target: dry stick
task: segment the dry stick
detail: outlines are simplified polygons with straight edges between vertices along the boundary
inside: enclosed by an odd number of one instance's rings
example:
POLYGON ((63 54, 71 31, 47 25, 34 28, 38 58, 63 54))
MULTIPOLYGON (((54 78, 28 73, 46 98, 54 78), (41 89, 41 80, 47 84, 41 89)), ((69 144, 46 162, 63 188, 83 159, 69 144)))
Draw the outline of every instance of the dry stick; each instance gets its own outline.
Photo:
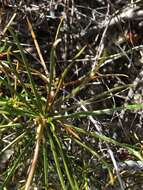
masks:
POLYGON ((29 172, 25 187, 25 189, 23 190, 29 190, 31 182, 32 182, 33 177, 35 170, 36 165, 38 157, 39 149, 41 140, 43 133, 43 129, 44 125, 43 124, 39 124, 38 128, 37 129, 37 133, 36 140, 37 138, 35 149, 33 158, 32 163, 30 168, 30 172, 29 172))
MULTIPOLYGON (((91 77, 95 75, 101 65, 99 63, 99 65, 97 64, 99 59, 101 56, 104 49, 104 40, 111 21, 112 20, 108 20, 107 23, 107 24, 103 32, 100 42, 99 47, 97 51, 97 55, 95 57, 95 61, 93 65, 92 64, 91 77)), ((108 144, 106 143, 107 150, 109 154, 115 169, 116 173, 121 189, 122 190, 124 190, 124 185, 121 178, 117 164, 117 163, 114 156, 113 152, 108 144)), ((89 116, 89 118, 96 128, 99 133, 102 134, 102 128, 100 128, 100 127, 95 119, 91 116, 89 116)), ((108 4, 107 15, 108 17, 109 10, 109 6, 108 4)), ((81 107, 82 105, 82 109, 87 110, 82 104, 81 107)))
POLYGON ((15 18, 16 17, 16 13, 13 14, 13 15, 3 30, 1 34, 2 35, 4 35, 13 21, 15 18))
MULTIPOLYGON (((133 5, 131 6, 129 6, 122 10, 121 13, 113 15, 110 21, 109 27, 110 25, 110 27, 115 25, 122 21, 133 20, 137 20, 142 19, 143 15, 143 11, 141 7, 136 5, 135 3, 133 7, 133 5)), ((106 24, 105 22, 105 26, 108 22, 108 19, 106 24)))
MULTIPOLYGON (((96 53, 94 64, 92 66, 91 72, 91 76, 94 76, 95 75, 97 71, 100 66, 100 65, 97 64, 99 59, 101 56, 103 52, 104 48, 104 40, 109 26, 110 20, 109 20, 103 32, 100 42, 99 46, 97 50, 97 55, 96 53)), ((107 12, 107 16, 108 18, 109 10, 109 6, 107 12)))
POLYGON ((48 79, 49 77, 49 73, 44 60, 42 54, 38 43, 34 32, 32 26, 32 25, 29 20, 30 19, 26 18, 27 20, 28 26, 31 33, 31 35, 33 39, 37 52, 41 62, 40 62, 44 69, 45 73, 48 79))

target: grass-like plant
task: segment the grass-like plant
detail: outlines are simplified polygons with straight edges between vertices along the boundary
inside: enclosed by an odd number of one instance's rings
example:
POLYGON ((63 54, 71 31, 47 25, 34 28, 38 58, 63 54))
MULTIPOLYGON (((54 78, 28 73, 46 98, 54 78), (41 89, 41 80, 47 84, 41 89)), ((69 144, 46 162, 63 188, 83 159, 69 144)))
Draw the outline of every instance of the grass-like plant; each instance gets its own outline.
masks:
POLYGON ((6 167, 2 171, 0 176, 1 184, 1 189, 11 189, 13 182, 17 189, 23 189, 27 190, 35 186, 39 189, 56 189, 73 190, 92 189, 96 186, 99 190, 104 183, 104 186, 118 182, 114 176, 118 178, 121 188, 123 187, 119 172, 115 169, 116 161, 109 146, 111 145, 126 148, 130 154, 143 161, 143 159, 138 149, 129 145, 120 143, 104 134, 99 124, 94 117, 100 115, 110 115, 114 112, 124 109, 138 109, 143 107, 143 105, 128 105, 124 107, 118 107, 114 106, 107 109, 100 109, 88 110, 86 106, 100 100, 109 98, 122 91, 128 89, 131 85, 126 85, 115 87, 104 92, 84 100, 77 98, 77 94, 86 89, 86 85, 91 81, 96 79, 99 67, 101 66, 104 59, 102 59, 98 66, 94 76, 89 72, 77 81, 66 82, 70 70, 74 65, 76 59, 82 55, 87 47, 86 45, 77 52, 71 59, 72 60, 65 68, 61 74, 57 79, 56 62, 56 50, 61 40, 58 36, 60 32, 60 28, 65 19, 62 18, 56 33, 55 39, 51 48, 50 57, 50 65, 47 66, 41 53, 40 48, 30 22, 27 18, 27 22, 39 57, 40 63, 39 68, 43 67, 43 72, 40 72, 39 69, 34 69, 32 63, 28 60, 25 52, 18 38, 12 29, 8 28, 10 33, 16 46, 14 51, 6 42, 1 49, 0 55, 7 58, 0 61, 1 74, 0 79, 1 90, 0 103, 0 134, 1 138, 0 153, 1 159, 6 160, 6 154, 10 151, 6 167), (94 131, 90 131, 86 125, 84 127, 82 120, 91 121, 95 128, 94 131), (99 144, 106 148, 110 156, 109 160, 102 152, 99 144), (11 58, 15 55, 16 61, 11 58), (69 85, 68 92, 65 88, 69 85), (66 106, 67 102, 71 106, 66 106), (74 122, 78 120, 77 125, 74 122), (104 175, 103 180, 101 175, 104 175))

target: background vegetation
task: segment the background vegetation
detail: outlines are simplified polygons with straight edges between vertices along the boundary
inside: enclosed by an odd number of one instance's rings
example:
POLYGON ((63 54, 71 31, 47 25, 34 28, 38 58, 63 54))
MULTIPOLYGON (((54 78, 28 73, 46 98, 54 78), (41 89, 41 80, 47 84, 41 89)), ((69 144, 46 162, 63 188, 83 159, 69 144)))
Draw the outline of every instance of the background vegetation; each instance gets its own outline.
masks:
POLYGON ((80 0, 30 0, 26 1, 2 0, 0 4, 0 20, 1 24, 0 49, 0 135, 1 142, 0 147, 0 189, 36 189, 55 190, 63 189, 84 190, 139 189, 143 189, 142 177, 143 161, 143 131, 142 127, 143 119, 142 113, 143 109, 143 47, 142 43, 143 19, 143 4, 141 0, 130 1, 110 0, 101 1, 97 0, 92 1, 80 0))

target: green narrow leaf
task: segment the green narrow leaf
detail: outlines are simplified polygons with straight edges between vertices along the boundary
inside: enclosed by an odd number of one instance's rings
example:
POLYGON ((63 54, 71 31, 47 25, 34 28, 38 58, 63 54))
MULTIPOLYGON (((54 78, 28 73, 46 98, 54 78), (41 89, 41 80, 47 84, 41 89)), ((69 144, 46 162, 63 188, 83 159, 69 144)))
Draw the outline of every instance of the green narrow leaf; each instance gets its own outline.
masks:
POLYGON ((59 148, 58 149, 62 158, 62 159, 64 166, 68 179, 71 186, 72 190, 76 190, 76 188, 74 182, 73 177, 70 171, 69 170, 68 165, 65 158, 65 155, 62 149, 61 143, 57 135, 56 134, 54 128, 55 130, 55 127, 53 123, 51 121, 50 125, 51 123, 51 128, 53 135, 54 136, 59 148))
POLYGON ((16 43, 17 46, 20 51, 20 53, 22 60, 23 63, 27 72, 28 76, 32 89, 34 95, 36 99, 36 103, 37 107, 38 108, 40 113, 44 112, 42 110, 42 106, 41 102, 40 97, 37 92, 34 81, 33 80, 30 70, 26 56, 21 45, 20 44, 20 43, 17 37, 11 29, 9 28, 10 33, 11 33, 13 38, 16 43))
POLYGON ((56 33, 55 40, 52 47, 50 54, 50 71, 49 76, 50 74, 49 79, 50 77, 49 82, 49 95, 51 94, 52 86, 54 81, 53 81, 55 78, 56 74, 55 70, 56 64, 56 48, 59 43, 60 41, 61 43, 61 39, 58 39, 58 35, 60 31, 60 29, 64 19, 64 17, 61 17, 61 21, 60 22, 56 33))
MULTIPOLYGON (((87 46, 85 45, 73 58, 71 63, 66 67, 62 74, 60 79, 55 93, 55 98, 58 93, 64 80, 65 76, 66 76, 73 65, 74 64, 74 60, 80 56, 83 52, 87 46)), ((75 90, 77 92, 81 89, 79 88, 75 89, 70 93, 73 94, 66 97, 65 96, 64 100, 69 98, 69 96, 71 96, 75 93, 75 90)), ((63 99, 63 97, 59 98, 56 102, 57 103, 63 99)))
POLYGON ((50 98, 52 94, 51 91, 52 93, 52 87, 54 87, 54 84, 55 80, 54 82, 56 75, 55 69, 56 67, 56 47, 61 40, 59 39, 56 40, 58 41, 55 41, 52 47, 50 54, 50 68, 49 79, 50 77, 49 82, 49 95, 46 105, 46 110, 49 109, 50 109, 49 106, 50 104, 50 108, 52 106, 53 102, 51 102, 51 98, 50 98))
MULTIPOLYGON (((19 74, 14 67, 13 63, 12 65, 11 63, 9 53, 7 55, 7 59, 10 67, 13 72, 17 78, 20 82, 21 85, 30 98, 33 104, 36 105, 37 104, 34 99, 31 93, 32 92, 29 92, 24 83, 21 79, 19 75, 19 74)), ((16 96, 20 97, 21 100, 22 98, 22 100, 29 108, 35 112, 36 110, 32 108, 30 104, 29 105, 28 101, 26 101, 19 93, 18 95, 16 91, 15 90, 16 96)), ((8 53, 10 50, 11 49, 8 49, 8 53)))
POLYGON ((10 168, 8 174, 5 179, 1 187, 2 190, 9 182, 12 176, 14 176, 14 174, 17 168, 21 166, 19 165, 18 165, 21 159, 27 150, 28 146, 29 146, 30 142, 28 143, 27 144, 24 149, 22 152, 21 150, 21 152, 14 162, 13 166, 10 168))
POLYGON ((11 127, 9 128, 15 128, 23 126, 19 123, 11 123, 10 121, 10 123, 3 125, 0 124, 0 129, 7 128, 11 127))
POLYGON ((115 94, 128 89, 134 86, 131 84, 127 84, 129 85, 124 85, 118 86, 108 90, 109 91, 103 91, 105 92, 96 95, 96 96, 86 100, 85 100, 81 102, 85 105, 86 104, 94 103, 96 101, 101 99, 102 98, 108 98, 111 92, 112 93, 115 95, 115 94))
POLYGON ((55 38, 55 42, 58 38, 58 37, 60 30, 62 24, 64 20, 64 16, 62 16, 59 24, 58 27, 55 38))
MULTIPOLYGON (((11 63, 9 53, 7 55, 7 59, 8 61, 11 69, 17 78, 20 82, 21 85, 29 96, 33 103, 35 104, 35 102, 32 95, 30 94, 32 93, 29 93, 24 83, 21 79, 18 73, 14 67, 13 64, 10 64, 11 63)), ((27 101, 25 101, 26 103, 27 105, 27 101)), ((17 94, 15 95, 19 96, 17 94)), ((14 92, 16 93, 18 92, 14 92)), ((10 50, 10 49, 9 48, 9 50, 10 50)))
POLYGON ((44 175, 45 187, 48 188, 48 173, 49 165, 47 155, 46 142, 44 142, 43 145, 43 154, 44 168, 44 175))
POLYGON ((90 147, 84 143, 83 143, 80 141, 74 138, 74 141, 89 152, 93 155, 99 160, 102 162, 102 163, 107 169, 110 176, 112 175, 111 168, 111 166, 104 160, 103 159, 99 154, 94 151, 96 150, 94 150, 90 147))
POLYGON ((72 60, 76 60, 84 51, 86 49, 87 45, 84 45, 86 46, 82 46, 84 47, 74 56, 72 60))
POLYGON ((73 113, 64 115, 57 115, 53 116, 53 119, 71 118, 79 118, 91 116, 102 115, 107 114, 111 115, 114 111, 129 110, 143 109, 141 108, 143 108, 143 104, 135 104, 131 105, 127 105, 119 107, 106 109, 101 110, 89 111, 85 111, 73 113))
MULTIPOLYGON (((143 161, 143 158, 140 152, 136 150, 135 151, 135 147, 133 148, 134 147, 128 144, 122 143, 120 143, 113 139, 102 134, 100 134, 96 132, 88 132, 88 136, 89 135, 93 137, 97 138, 108 143, 110 143, 126 149, 130 152, 129 153, 135 156, 142 161, 143 161)), ((87 131, 83 130, 85 129, 78 128, 74 126, 72 127, 79 132, 85 134, 87 134, 87 131)))
POLYGON ((53 156, 55 163, 57 171, 61 184, 63 190, 64 190, 68 189, 66 188, 63 176, 60 166, 57 153, 56 152, 56 151, 53 139, 51 135, 50 130, 49 131, 48 136, 50 145, 53 155, 53 156))
POLYGON ((140 160, 143 161, 143 157, 139 151, 135 150, 135 148, 131 148, 133 147, 129 145, 124 143, 120 143, 115 140, 108 137, 102 134, 92 133, 91 132, 92 136, 93 136, 97 138, 98 137, 100 139, 109 143, 111 143, 115 145, 119 146, 128 150, 130 154, 134 155, 136 157, 140 160))
POLYGON ((49 72, 50 76, 49 87, 49 91, 51 91, 51 89, 52 83, 55 77, 55 73, 56 61, 56 56, 55 47, 52 47, 50 55, 50 74, 49 72))
POLYGON ((26 107, 14 107, 14 103, 13 105, 8 105, 0 107, 0 112, 3 114, 10 115, 8 114, 15 115, 26 116, 30 117, 34 118, 33 117, 38 115, 34 112, 33 112, 26 107))

